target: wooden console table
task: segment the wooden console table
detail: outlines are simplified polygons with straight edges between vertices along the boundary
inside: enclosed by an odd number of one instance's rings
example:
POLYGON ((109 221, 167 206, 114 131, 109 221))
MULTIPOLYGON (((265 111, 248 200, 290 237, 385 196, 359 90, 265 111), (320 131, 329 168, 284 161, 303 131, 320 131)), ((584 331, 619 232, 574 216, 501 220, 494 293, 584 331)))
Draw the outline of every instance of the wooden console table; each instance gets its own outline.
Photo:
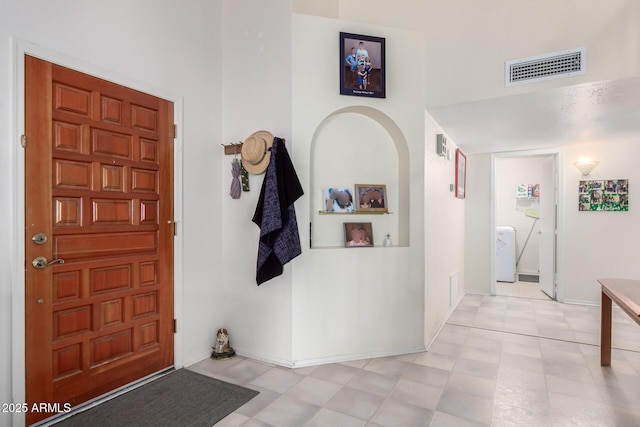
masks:
POLYGON ((601 320, 601 366, 610 366, 611 362, 612 322, 612 300, 630 316, 636 323, 640 324, 640 280, 633 280, 609 278, 605 279, 598 279, 602 289, 601 320))

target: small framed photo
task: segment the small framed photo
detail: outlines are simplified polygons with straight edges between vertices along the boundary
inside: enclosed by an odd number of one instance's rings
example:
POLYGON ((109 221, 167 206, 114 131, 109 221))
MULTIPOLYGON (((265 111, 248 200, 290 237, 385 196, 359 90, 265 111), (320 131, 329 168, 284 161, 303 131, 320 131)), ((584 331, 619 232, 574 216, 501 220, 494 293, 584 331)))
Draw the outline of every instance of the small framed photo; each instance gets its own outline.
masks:
POLYGON ((355 212, 355 208, 352 190, 348 188, 334 187, 330 187, 323 191, 324 212, 343 213, 351 213, 355 212))
POLYGON ((373 247, 373 242, 372 223, 368 222, 345 222, 344 225, 345 247, 373 247))
POLYGON ((376 184, 355 184, 356 204, 356 212, 376 212, 387 213, 388 209, 386 185, 376 184))
POLYGON ((462 153, 460 149, 456 149, 456 162, 455 167, 456 167, 455 190, 455 195, 457 198, 464 199, 466 194, 466 156, 462 153))
POLYGON ((385 70, 385 42, 384 38, 340 32, 340 94, 365 97, 386 98, 385 70))

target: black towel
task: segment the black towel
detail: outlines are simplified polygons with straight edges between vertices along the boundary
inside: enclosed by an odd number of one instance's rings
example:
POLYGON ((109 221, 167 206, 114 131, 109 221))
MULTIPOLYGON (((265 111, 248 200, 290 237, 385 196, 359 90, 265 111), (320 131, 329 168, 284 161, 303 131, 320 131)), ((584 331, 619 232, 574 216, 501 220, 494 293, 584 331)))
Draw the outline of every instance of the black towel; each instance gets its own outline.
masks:
POLYGON ((294 202, 303 195, 303 190, 284 143, 282 139, 275 137, 271 148, 270 161, 262 186, 257 206, 252 221, 260 227, 260 235, 257 264, 256 279, 258 285, 282 274, 284 265, 301 253, 301 247, 294 207, 294 202))

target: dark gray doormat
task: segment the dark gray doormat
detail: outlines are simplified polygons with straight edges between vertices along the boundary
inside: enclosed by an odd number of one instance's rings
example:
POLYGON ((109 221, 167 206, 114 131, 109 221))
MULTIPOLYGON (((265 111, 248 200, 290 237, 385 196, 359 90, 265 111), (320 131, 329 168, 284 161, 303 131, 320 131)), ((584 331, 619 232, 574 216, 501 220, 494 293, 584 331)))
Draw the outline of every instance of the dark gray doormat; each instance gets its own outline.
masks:
POLYGON ((54 424, 58 427, 92 426, 109 427, 175 426, 210 427, 256 396, 259 392, 212 378, 184 369, 180 369, 158 379, 54 424))

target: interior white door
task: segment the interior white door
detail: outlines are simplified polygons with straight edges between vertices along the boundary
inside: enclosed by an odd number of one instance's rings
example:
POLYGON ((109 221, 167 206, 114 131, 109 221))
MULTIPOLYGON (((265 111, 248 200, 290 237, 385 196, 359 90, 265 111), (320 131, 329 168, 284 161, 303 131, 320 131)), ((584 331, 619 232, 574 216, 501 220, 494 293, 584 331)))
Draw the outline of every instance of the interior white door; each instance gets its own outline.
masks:
POLYGON ((556 298, 555 290, 556 264, 555 266, 556 252, 556 235, 557 199, 556 156, 550 156, 541 162, 540 196, 539 200, 540 208, 539 231, 540 235, 539 256, 539 284, 541 290, 553 299, 556 298))

